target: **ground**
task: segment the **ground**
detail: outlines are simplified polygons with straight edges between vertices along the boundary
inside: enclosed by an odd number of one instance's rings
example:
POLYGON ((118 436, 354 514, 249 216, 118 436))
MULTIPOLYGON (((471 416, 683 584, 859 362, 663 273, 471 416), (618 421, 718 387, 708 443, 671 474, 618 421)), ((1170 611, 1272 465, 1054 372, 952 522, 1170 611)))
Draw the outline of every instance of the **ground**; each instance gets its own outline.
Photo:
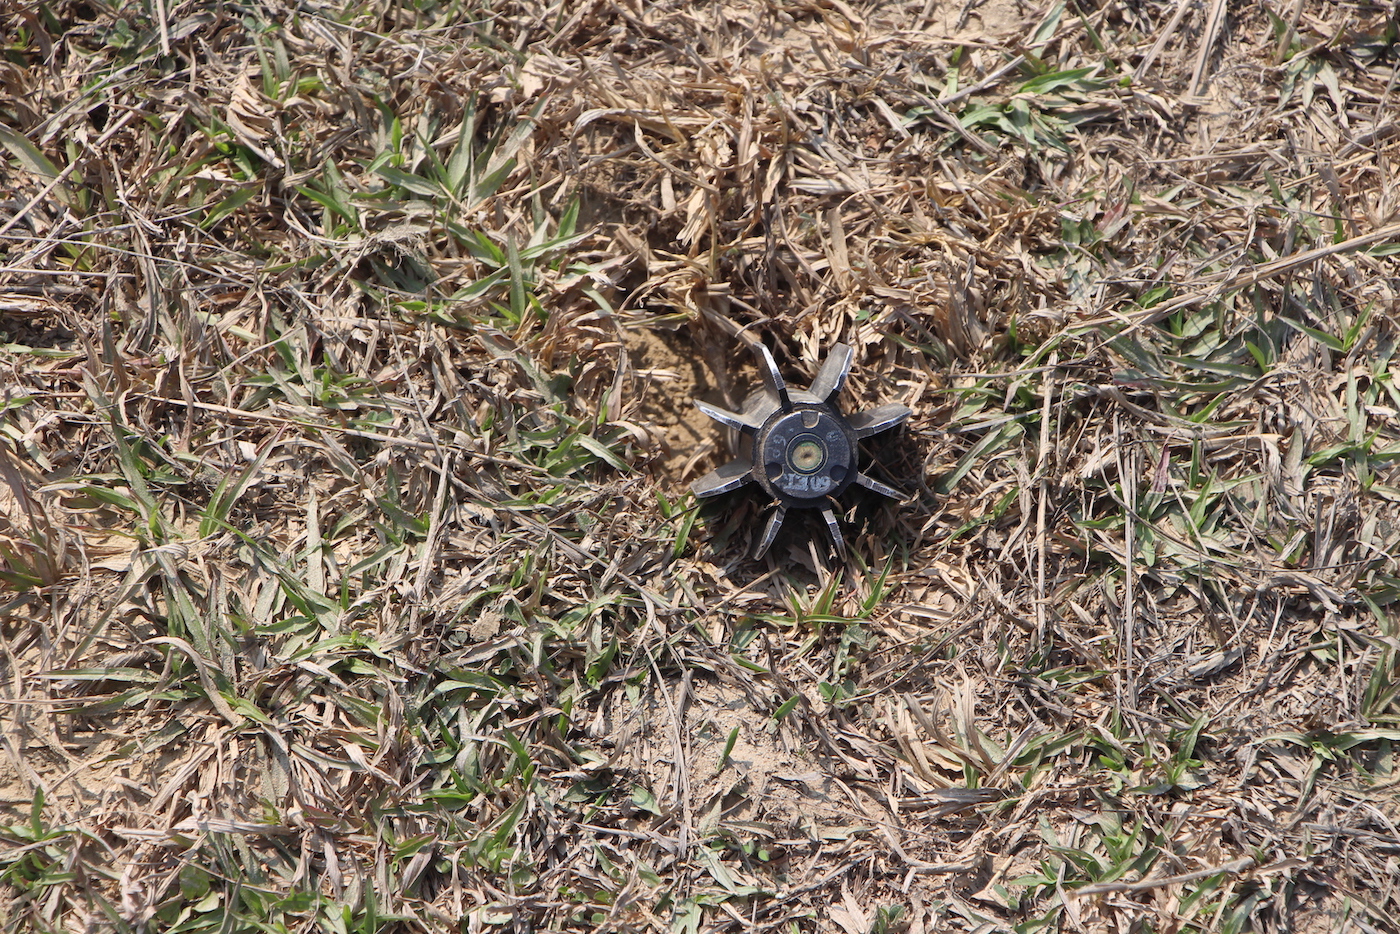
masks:
POLYGON ((1400 336, 1396 8, 1379 2, 713 2, 112 3, 59 1, 4 9, 0 83, 0 924, 5 931, 1147 931, 1400 931, 1400 621, 1400 393, 1390 368, 1400 336), (819 522, 792 520, 762 560, 751 557, 769 505, 753 490, 697 502, 688 485, 730 457, 729 440, 692 400, 737 408, 757 381, 754 338, 803 386, 835 342, 855 348, 847 409, 902 402, 914 415, 862 455, 904 497, 842 496, 847 555, 832 554, 819 522))

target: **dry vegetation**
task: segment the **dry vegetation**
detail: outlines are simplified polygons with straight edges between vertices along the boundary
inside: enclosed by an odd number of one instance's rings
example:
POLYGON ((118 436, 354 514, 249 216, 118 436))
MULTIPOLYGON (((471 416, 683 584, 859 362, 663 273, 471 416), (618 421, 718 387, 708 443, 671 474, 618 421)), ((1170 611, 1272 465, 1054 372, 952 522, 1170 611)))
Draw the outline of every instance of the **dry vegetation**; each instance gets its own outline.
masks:
POLYGON ((11 0, 0 33, 0 435, 0 926, 6 931, 1021 931, 1400 931, 1400 621, 1400 383, 1397 13, 1384 2, 810 0, 532 3, 11 0), (899 506, 850 495, 844 567, 797 521, 762 563, 746 557, 765 505, 744 494, 698 507, 685 486, 728 455, 691 397, 736 405, 754 376, 738 332, 760 335, 801 382, 837 339, 857 348, 849 404, 908 403, 909 427, 871 451, 874 471, 909 494, 899 506))

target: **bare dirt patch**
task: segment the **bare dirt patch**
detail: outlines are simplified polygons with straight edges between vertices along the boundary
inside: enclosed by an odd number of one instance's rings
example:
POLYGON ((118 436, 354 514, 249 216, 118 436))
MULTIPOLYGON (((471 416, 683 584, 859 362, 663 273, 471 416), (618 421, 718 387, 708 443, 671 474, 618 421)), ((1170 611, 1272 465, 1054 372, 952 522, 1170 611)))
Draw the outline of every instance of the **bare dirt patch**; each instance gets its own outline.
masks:
POLYGON ((942 2, 930 2, 924 7, 925 29, 933 36, 977 45, 984 44, 993 45, 1024 29, 1027 22, 1036 11, 1020 0, 994 0, 959 2, 942 2))
POLYGON ((702 355, 698 354, 696 344, 683 335, 658 329, 634 329, 627 332, 626 341, 631 367, 632 391, 637 400, 631 416, 647 427, 657 430, 661 474, 677 487, 695 478, 697 465, 726 455, 725 443, 714 423, 694 406, 694 399, 710 400, 716 393, 702 355))

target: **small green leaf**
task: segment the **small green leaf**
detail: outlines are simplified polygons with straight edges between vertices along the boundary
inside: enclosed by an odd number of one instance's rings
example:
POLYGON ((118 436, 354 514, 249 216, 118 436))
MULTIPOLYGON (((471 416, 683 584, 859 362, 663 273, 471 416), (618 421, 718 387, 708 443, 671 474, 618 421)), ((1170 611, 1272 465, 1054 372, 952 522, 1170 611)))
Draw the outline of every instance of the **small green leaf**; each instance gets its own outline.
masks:
POLYGON ((1289 318, 1280 316, 1277 320, 1291 328, 1312 337, 1320 343, 1332 350, 1339 352, 1344 352, 1346 348, 1342 339, 1315 328, 1304 325, 1289 318))
POLYGON ((623 461, 612 451, 594 438, 584 433, 578 433, 575 438, 578 444, 619 471, 631 472, 632 468, 623 461))
POLYGON ((418 195, 429 198, 442 198, 446 193, 441 184, 429 180, 389 166, 382 166, 372 169, 375 173, 385 180, 418 195))
POLYGON ((697 519, 699 511, 698 505, 692 502, 681 516, 681 520, 678 526, 675 540, 672 549, 672 557, 679 558, 687 546, 689 537, 697 519))
MULTIPOLYGON (((36 146, 26 137, 0 122, 0 143, 12 153, 26 169, 46 182, 51 182, 59 177, 61 170, 36 146)), ((68 206, 74 206, 75 200, 71 192, 64 186, 58 186, 55 191, 56 196, 68 206)))
POLYGON ((524 320, 527 309, 527 304, 523 265, 513 237, 507 240, 507 261, 510 272, 510 280, 509 297, 511 314, 515 322, 519 323, 524 320))
POLYGON ((664 817, 665 813, 658 803, 653 793, 642 786, 634 786, 631 795, 632 804, 636 807, 660 817, 664 817))
POLYGON ((801 695, 794 695, 780 705, 773 713, 773 719, 779 721, 783 720, 797 705, 801 699, 801 695))
POLYGON ((219 221, 233 214, 256 196, 256 190, 250 186, 237 189, 207 212, 201 223, 201 228, 207 230, 216 225, 219 221))
POLYGON ((38 839, 43 833, 42 813, 45 805, 45 795, 42 788, 36 786, 30 809, 30 828, 34 839, 38 839))
POLYGON ((1038 76, 1022 84, 1019 93, 1028 94, 1042 94, 1083 83, 1082 79, 1097 70, 1099 66, 1089 66, 1080 68, 1066 70, 1038 76))
POLYGON ((730 731, 717 768, 717 773, 721 771, 728 765, 730 756, 736 744, 739 733, 739 727, 736 726, 730 731))

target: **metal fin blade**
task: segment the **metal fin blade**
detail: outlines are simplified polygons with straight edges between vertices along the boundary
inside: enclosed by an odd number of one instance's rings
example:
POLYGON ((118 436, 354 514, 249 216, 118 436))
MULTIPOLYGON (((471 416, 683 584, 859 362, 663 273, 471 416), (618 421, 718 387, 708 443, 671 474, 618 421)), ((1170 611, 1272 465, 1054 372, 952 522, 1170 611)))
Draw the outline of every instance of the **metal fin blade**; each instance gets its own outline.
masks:
POLYGON ((754 479, 751 464, 743 460, 732 460, 692 483, 691 490, 698 497, 709 497, 733 490, 754 479))
POLYGON ((834 344, 822 364, 810 389, 810 393, 824 402, 830 402, 844 387, 850 371, 854 353, 851 347, 843 343, 834 344))
POLYGON ((754 555, 755 559, 762 558, 771 546, 776 537, 785 517, 787 507, 779 505, 770 517, 754 555))
POLYGON ((909 417, 913 413, 908 407, 897 403, 890 403, 865 412, 856 413, 849 416, 848 421, 858 439, 864 439, 894 426, 909 417))
POLYGON ((833 540, 836 552, 840 557, 844 558, 846 554, 846 548, 837 517, 830 507, 823 507, 821 511, 833 540))
POLYGON ((761 427, 761 423, 755 423, 741 413, 736 413, 709 404, 697 399, 695 404, 699 410, 710 418, 730 428, 742 431, 746 430, 752 432, 761 427))
POLYGON ((771 353, 765 345, 760 342, 754 342, 755 351, 759 358, 761 367, 766 374, 771 385, 779 400, 782 411, 787 412, 792 411, 793 408, 785 382, 779 370, 771 353))
POLYGON ((903 499, 903 494, 891 487, 874 479, 863 473, 859 473, 855 479, 855 483, 882 495, 895 499, 903 499))

